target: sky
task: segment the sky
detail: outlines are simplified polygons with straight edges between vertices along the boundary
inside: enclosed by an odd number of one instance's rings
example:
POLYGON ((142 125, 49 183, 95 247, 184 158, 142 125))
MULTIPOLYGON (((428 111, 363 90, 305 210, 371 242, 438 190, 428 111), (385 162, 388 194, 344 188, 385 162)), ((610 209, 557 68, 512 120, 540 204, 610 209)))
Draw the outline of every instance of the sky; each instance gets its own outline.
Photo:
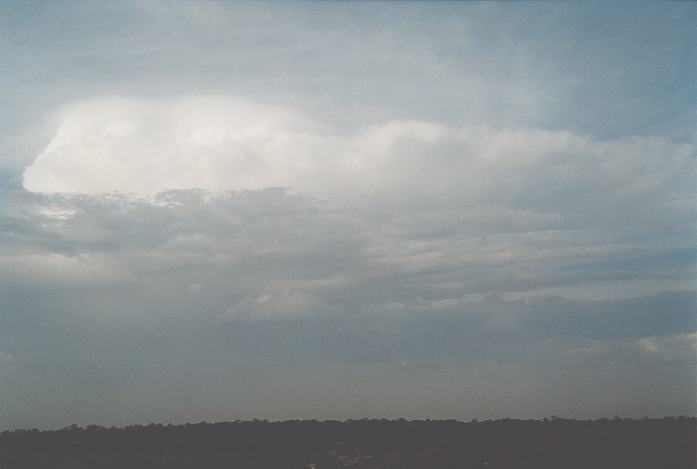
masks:
POLYGON ((171 423, 246 419, 445 418, 640 417, 697 414, 697 201, 697 7, 690 3, 564 3, 110 2, 8 2, 0 5, 0 430, 94 424, 171 423))

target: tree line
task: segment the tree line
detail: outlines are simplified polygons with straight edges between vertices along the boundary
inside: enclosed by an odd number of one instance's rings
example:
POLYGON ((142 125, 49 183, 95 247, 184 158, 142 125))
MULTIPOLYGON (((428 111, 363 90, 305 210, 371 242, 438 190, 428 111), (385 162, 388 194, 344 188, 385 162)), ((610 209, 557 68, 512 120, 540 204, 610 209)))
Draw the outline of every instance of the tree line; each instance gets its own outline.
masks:
POLYGON ((350 468, 364 469, 511 468, 570 468, 693 469, 697 467, 697 419, 693 417, 626 419, 575 420, 555 418, 540 420, 508 419, 464 422, 453 420, 396 420, 372 419, 337 421, 302 420, 275 422, 261 420, 173 425, 154 424, 107 428, 95 425, 84 427, 74 425, 55 431, 17 430, 0 433, 0 467, 4 469, 158 469, 162 468, 231 469, 327 469, 350 468))

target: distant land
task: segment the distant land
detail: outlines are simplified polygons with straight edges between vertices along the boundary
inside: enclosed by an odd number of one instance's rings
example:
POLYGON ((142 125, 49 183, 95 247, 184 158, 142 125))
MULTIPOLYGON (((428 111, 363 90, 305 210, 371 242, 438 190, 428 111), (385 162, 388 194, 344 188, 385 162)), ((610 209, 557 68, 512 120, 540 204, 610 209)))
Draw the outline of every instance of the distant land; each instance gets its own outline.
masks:
POLYGON ((541 420, 522 420, 510 419, 462 422, 454 420, 399 420, 372 419, 337 421, 300 420, 276 422, 262 420, 174 425, 153 424, 128 426, 124 428, 72 425, 57 431, 17 430, 0 433, 0 467, 4 469, 155 469, 163 468, 230 469, 352 469, 535 468, 689 469, 697 467, 697 418, 681 416, 664 418, 575 420, 554 417, 541 420))

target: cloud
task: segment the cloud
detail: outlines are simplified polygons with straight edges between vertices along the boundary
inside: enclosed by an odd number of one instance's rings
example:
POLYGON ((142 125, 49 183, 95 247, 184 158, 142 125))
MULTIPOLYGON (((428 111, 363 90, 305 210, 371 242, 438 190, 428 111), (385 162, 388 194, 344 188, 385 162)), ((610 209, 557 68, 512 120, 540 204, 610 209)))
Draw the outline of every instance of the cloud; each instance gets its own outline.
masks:
POLYGON ((620 399, 632 415, 680 413, 693 409, 694 292, 673 290, 693 287, 694 265, 673 254, 674 243, 648 237, 665 220, 658 218, 624 231, 607 222, 580 229, 561 215, 506 208, 391 206, 378 196, 363 206, 336 205, 278 188, 221 193, 198 190, 168 191, 149 198, 125 195, 3 193, 0 215, 0 348, 3 381, 2 420, 10 426, 61 426, 71 422, 130 423, 134 421, 216 419, 252 417, 289 418, 312 416, 321 409, 336 417, 358 417, 366 412, 452 416, 452 408, 465 409, 461 417, 511 415, 510 394, 496 389, 518 389, 514 401, 533 416, 551 413, 539 401, 563 403, 566 415, 600 415, 620 399), (589 388, 595 382, 594 400, 568 404, 568 393, 589 388), (442 397, 443 409, 428 406, 430 391, 442 397), (655 382, 667 382, 660 395, 647 392, 655 382), (454 396, 467 395, 465 408, 454 396), (388 407, 370 407, 377 398, 388 407))
POLYGON ((164 100, 114 98, 77 102, 60 113, 57 132, 46 147, 24 171, 24 187, 32 192, 57 193, 100 193, 114 191, 150 195, 169 189, 245 190, 272 187, 287 187, 305 194, 331 198, 380 197, 387 203, 445 207, 481 206, 530 211, 540 214, 561 213, 570 219, 585 215, 584 224, 589 218, 628 223, 665 216, 688 207, 694 201, 690 183, 697 175, 694 146, 652 138, 638 137, 601 141, 569 132, 554 132, 532 129, 494 129, 483 127, 453 127, 430 122, 394 121, 343 134, 318 123, 294 110, 221 95, 164 100))
POLYGON ((222 313, 225 320, 247 319, 252 321, 281 319, 315 315, 319 313, 329 313, 329 308, 315 295, 299 291, 283 291, 275 293, 264 293, 256 297, 247 297, 237 302, 222 313))
MULTIPOLYGON (((523 389, 516 399, 519 404, 539 402, 540 393, 580 415, 588 415, 595 402, 569 405, 567 378, 582 388, 601 381, 605 387, 595 395, 608 410, 619 398, 637 412, 650 406, 657 414, 692 409, 695 319, 694 147, 654 138, 599 140, 570 132, 450 126, 431 122, 394 121, 341 133, 296 111, 227 97, 200 97, 173 100, 107 99, 76 103, 59 116, 59 131, 25 173, 26 190, 0 192, 0 342, 0 371, 15 376, 1 398, 10 400, 32 389, 31 405, 13 407, 6 417, 21 419, 36 413, 37 404, 58 402, 82 416, 77 396, 91 399, 92 409, 110 408, 96 397, 112 393, 115 400, 140 396, 129 419, 193 409, 182 420, 229 408, 230 395, 253 416, 287 399, 342 406, 330 396, 344 396, 359 383, 374 382, 379 396, 392 396, 407 381, 413 391, 393 408, 398 413, 424 401, 428 386, 452 404, 455 394, 473 392, 479 409, 491 408, 490 389, 523 389), (655 382, 672 383, 664 397, 644 391, 655 382), (176 389, 156 409, 150 410, 167 389, 176 389), (203 400, 199 382, 214 383, 203 400)), ((355 409, 375 398, 367 392, 351 398, 355 409)), ((110 421, 121 415, 116 404, 104 413, 110 421)))
POLYGON ((693 291, 682 291, 648 297, 601 301, 581 300, 570 301, 562 298, 548 298, 532 300, 527 303, 528 326, 544 334, 556 337, 618 338, 635 338, 665 336, 683 333, 690 333, 697 330, 697 294, 693 291))
POLYGON ((282 185, 286 180, 282 170, 293 167, 279 158, 282 147, 302 153, 305 147, 312 146, 314 139, 321 139, 320 127, 304 116, 289 109, 252 103, 241 99, 217 96, 155 101, 119 98, 107 98, 75 103, 58 116, 60 123, 55 135, 44 150, 24 173, 24 186, 31 191, 94 193, 112 191, 152 194, 168 189, 204 188, 213 190, 230 189, 252 189, 282 185))

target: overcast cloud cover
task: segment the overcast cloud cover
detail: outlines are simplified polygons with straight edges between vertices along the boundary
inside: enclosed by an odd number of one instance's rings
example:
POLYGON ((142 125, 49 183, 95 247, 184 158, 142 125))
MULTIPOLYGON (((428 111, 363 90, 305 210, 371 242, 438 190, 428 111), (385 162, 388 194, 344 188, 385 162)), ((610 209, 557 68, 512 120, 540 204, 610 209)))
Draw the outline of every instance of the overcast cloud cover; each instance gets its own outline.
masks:
POLYGON ((265 418, 429 417, 433 418, 657 416, 695 414, 697 333, 697 255, 695 182, 697 178, 696 7, 687 3, 621 4, 234 4, 211 2, 49 4, 20 2, 0 5, 1 96, 0 133, 0 421, 3 428, 265 418))

